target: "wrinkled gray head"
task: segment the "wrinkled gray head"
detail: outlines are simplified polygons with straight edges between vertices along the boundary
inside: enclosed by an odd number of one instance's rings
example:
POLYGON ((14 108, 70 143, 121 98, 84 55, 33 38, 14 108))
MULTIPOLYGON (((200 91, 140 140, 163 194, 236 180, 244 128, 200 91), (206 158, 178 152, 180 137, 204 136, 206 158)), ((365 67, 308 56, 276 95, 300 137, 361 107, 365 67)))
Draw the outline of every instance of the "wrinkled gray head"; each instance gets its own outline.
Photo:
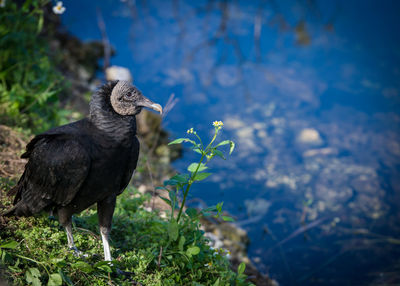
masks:
POLYGON ((127 81, 119 81, 112 90, 110 100, 113 110, 117 113, 121 115, 135 115, 139 113, 143 107, 147 107, 155 110, 162 113, 162 109, 161 105, 153 102, 147 98, 143 96, 141 92, 135 87, 127 81))

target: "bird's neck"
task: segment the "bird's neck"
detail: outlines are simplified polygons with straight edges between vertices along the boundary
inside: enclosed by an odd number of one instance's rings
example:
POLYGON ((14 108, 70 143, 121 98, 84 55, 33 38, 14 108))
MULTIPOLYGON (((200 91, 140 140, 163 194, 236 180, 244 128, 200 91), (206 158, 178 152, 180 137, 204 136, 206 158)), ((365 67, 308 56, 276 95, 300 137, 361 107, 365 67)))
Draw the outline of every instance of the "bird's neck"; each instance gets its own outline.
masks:
POLYGON ((122 142, 129 141, 129 143, 136 134, 136 121, 135 116, 121 116, 117 114, 108 111, 100 110, 96 110, 96 112, 91 112, 89 118, 92 124, 96 126, 101 132, 105 133, 105 135, 111 137, 114 141, 124 143, 122 142))

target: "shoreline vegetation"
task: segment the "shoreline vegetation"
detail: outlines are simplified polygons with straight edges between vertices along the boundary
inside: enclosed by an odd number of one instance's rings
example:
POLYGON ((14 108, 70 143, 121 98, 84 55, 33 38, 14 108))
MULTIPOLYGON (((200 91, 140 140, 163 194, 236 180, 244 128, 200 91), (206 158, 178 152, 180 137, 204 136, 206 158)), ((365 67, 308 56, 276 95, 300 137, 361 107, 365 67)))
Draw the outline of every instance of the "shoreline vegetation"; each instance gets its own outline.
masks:
MULTIPOLYGON (((197 223, 187 218, 183 227, 178 230, 177 236, 172 242, 170 237, 175 235, 166 218, 171 212, 170 207, 160 196, 166 193, 156 188, 176 173, 170 163, 181 156, 182 149, 180 145, 168 146, 168 132, 162 129, 160 116, 144 111, 138 118, 138 133, 142 146, 138 167, 131 184, 118 199, 111 235, 112 255, 117 258, 111 264, 103 261, 101 243, 98 233, 95 206, 74 217, 74 231, 77 247, 89 255, 78 259, 66 247, 66 235, 56 219, 45 214, 36 217, 20 218, 0 218, 0 281, 12 285, 223 285, 277 285, 274 281, 260 274, 251 263, 245 251, 249 242, 246 232, 233 224, 212 216, 204 217, 197 223)), ((98 62, 104 55, 103 43, 97 42, 84 43, 75 37, 62 30, 58 16, 53 13, 54 7, 46 1, 35 0, 16 3, 7 2, 0 14, 1 75, 0 80, 0 213, 11 205, 11 198, 6 194, 13 187, 22 173, 26 161, 19 158, 31 136, 49 128, 82 118, 88 111, 88 100, 100 82, 95 73, 100 69, 98 62)))

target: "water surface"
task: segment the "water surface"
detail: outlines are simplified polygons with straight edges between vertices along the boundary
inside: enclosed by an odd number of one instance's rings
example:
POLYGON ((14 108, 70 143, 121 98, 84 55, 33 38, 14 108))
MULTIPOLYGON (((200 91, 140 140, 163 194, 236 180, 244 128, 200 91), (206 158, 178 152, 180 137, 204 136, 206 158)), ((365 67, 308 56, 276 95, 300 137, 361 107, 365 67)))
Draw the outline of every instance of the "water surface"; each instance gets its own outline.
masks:
MULTIPOLYGON (((110 41, 117 52, 111 64, 129 67, 136 84, 148 97, 164 105, 172 92, 180 100, 165 120, 165 126, 176 137, 181 137, 191 126, 203 136, 210 136, 212 120, 221 120, 225 123, 223 137, 236 141, 237 149, 227 161, 219 160, 212 164, 215 174, 207 181, 194 187, 192 195, 199 198, 209 205, 224 201, 224 207, 237 218, 237 223, 249 232, 251 240, 249 256, 259 270, 278 280, 283 285, 372 285, 400 283, 400 224, 400 133, 400 80, 400 23, 398 19, 399 3, 391 1, 118 1, 105 0, 97 1, 66 1, 67 10, 62 19, 66 29, 84 40, 102 39, 97 25, 96 6, 102 11, 110 41)), ((173 165, 181 172, 197 156, 185 151, 184 157, 173 165)))

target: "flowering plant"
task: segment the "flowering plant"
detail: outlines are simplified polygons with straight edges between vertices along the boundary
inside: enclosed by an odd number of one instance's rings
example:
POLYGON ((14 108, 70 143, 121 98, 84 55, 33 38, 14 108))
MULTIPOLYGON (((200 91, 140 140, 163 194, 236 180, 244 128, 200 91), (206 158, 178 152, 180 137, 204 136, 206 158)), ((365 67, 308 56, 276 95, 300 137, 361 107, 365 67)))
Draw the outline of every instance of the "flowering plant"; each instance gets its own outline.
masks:
MULTIPOLYGON (((202 181, 212 174, 204 171, 208 169, 207 164, 211 159, 217 156, 225 160, 224 154, 217 148, 226 145, 230 145, 229 155, 233 152, 235 145, 233 141, 227 139, 216 144, 214 143, 219 133, 223 126, 223 121, 213 121, 214 130, 214 134, 210 142, 206 145, 204 145, 201 138, 193 128, 187 129, 187 134, 191 134, 195 136, 195 140, 187 138, 179 138, 169 143, 169 145, 175 144, 179 144, 183 142, 187 142, 192 144, 192 150, 197 153, 201 154, 200 162, 191 163, 187 169, 190 173, 188 174, 180 174, 176 175, 164 183, 165 187, 162 187, 165 189, 167 185, 175 186, 177 191, 182 190, 183 192, 183 198, 176 220, 177 224, 181 217, 185 204, 187 196, 192 184, 197 181, 202 181)), ((176 194, 175 190, 169 191, 170 200, 163 198, 172 208, 171 219, 172 221, 174 218, 174 213, 176 202, 176 194)), ((222 202, 214 208, 217 212, 217 217, 219 217, 222 211, 222 202)), ((226 220, 231 219, 223 216, 222 218, 226 220)))
MULTIPOLYGON (((222 208, 223 202, 219 203, 215 206, 208 207, 199 211, 194 208, 185 208, 186 200, 190 189, 193 183, 204 180, 212 174, 204 171, 208 169, 207 164, 216 156, 225 160, 225 156, 219 148, 225 145, 229 145, 229 156, 235 148, 235 143, 230 140, 225 140, 218 143, 215 141, 224 125, 222 121, 215 121, 211 124, 214 126, 214 133, 212 138, 208 144, 204 144, 201 138, 193 128, 188 129, 186 133, 194 136, 194 139, 188 138, 179 138, 169 143, 169 145, 178 144, 186 142, 191 144, 191 149, 195 152, 201 155, 199 161, 191 163, 187 169, 188 173, 178 174, 165 181, 164 186, 157 188, 168 192, 168 198, 160 196, 171 208, 171 212, 167 228, 168 230, 168 243, 163 250, 167 258, 174 259, 174 255, 179 255, 183 256, 190 268, 194 265, 201 265, 207 269, 206 271, 218 271, 221 264, 227 263, 227 259, 230 255, 229 250, 220 249, 216 250, 207 244, 202 244, 198 242, 206 239, 200 227, 200 218, 206 216, 212 215, 216 218, 220 218, 225 221, 234 221, 231 217, 222 215, 222 208), (179 206, 178 197, 180 190, 183 197, 179 206), (175 211, 179 212, 175 217, 175 211)), ((234 275, 232 282, 236 285, 254 285, 246 282, 247 276, 243 274, 246 265, 243 262, 239 265, 237 274, 234 275)), ((218 278, 213 285, 220 285, 220 279, 218 278)))

